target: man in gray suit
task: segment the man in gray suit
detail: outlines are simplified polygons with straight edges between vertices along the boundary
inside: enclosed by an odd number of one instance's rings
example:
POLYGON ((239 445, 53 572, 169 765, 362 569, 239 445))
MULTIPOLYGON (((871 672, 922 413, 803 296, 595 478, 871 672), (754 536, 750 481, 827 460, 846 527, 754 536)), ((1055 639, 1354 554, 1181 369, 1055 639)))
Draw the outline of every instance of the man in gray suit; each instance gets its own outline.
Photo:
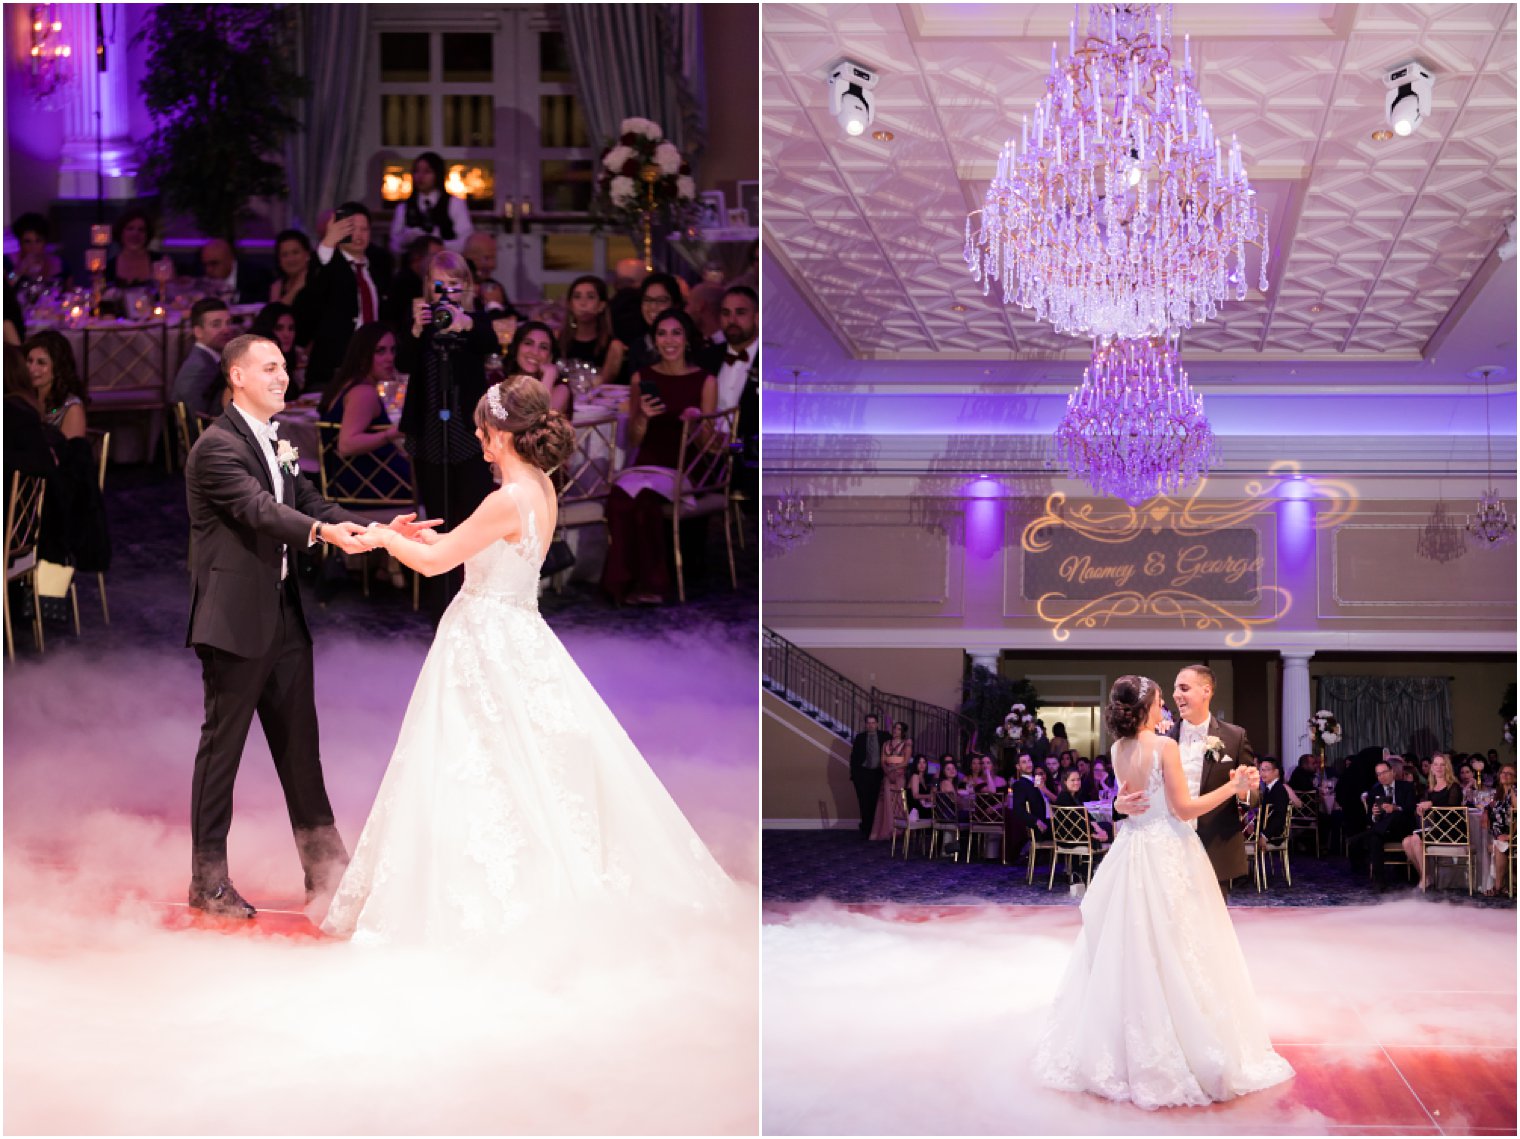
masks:
POLYGON ((222 300, 206 298, 195 303, 190 310, 191 329, 194 341, 175 377, 170 395, 174 402, 183 402, 191 414, 199 413, 209 417, 220 416, 227 402, 228 390, 222 372, 221 352, 235 332, 228 307, 222 300))

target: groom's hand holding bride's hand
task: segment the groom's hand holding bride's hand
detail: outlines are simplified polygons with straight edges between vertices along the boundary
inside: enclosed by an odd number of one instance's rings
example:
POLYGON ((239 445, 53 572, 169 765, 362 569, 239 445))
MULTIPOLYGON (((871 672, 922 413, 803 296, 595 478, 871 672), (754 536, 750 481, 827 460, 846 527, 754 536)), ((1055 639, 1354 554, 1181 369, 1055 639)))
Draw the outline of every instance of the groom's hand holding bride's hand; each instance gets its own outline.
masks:
POLYGON ((319 525, 317 535, 320 540, 342 549, 345 553, 356 554, 362 553, 371 548, 364 540, 365 529, 357 524, 350 522, 324 523, 319 525))

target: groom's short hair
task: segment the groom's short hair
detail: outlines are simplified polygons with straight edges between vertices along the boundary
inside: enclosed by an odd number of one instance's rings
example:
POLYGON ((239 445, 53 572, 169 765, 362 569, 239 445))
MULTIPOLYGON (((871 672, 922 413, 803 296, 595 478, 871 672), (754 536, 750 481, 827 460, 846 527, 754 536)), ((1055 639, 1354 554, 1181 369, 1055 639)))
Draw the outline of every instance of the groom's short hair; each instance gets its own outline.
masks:
POLYGON ((230 382, 230 370, 238 364, 256 342, 276 343, 265 336, 251 333, 237 336, 228 342, 222 351, 221 364, 223 376, 230 382))
POLYGON ((1207 666, 1200 664, 1192 664, 1184 667, 1181 671, 1192 671, 1199 676, 1213 689, 1217 687, 1215 672, 1207 666))

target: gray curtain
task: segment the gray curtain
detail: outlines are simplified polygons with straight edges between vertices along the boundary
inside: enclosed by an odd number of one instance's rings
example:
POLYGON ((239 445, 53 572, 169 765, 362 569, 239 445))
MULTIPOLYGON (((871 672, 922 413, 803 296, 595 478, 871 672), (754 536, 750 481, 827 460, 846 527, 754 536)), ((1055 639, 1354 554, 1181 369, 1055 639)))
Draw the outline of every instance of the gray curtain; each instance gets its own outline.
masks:
POLYGON ((1360 748, 1382 746, 1402 754, 1413 754, 1424 759, 1437 750, 1449 750, 1452 739, 1450 679, 1442 677, 1379 677, 1329 676, 1319 679, 1320 702, 1315 706, 1330 711, 1344 729, 1342 742, 1329 750, 1331 757, 1354 755, 1360 748))
POLYGON ((360 137, 370 56, 369 5, 360 3, 298 5, 300 25, 300 67, 311 86, 310 94, 302 102, 299 113, 305 129, 286 140, 285 159, 290 192, 291 224, 306 231, 315 242, 320 235, 314 232, 318 217, 347 197, 359 158, 355 142, 360 137))
POLYGON ((598 148, 614 137, 622 119, 633 116, 653 119, 664 128, 665 136, 691 159, 704 150, 706 133, 704 64, 701 43, 701 6, 694 4, 565 4, 560 9, 570 59, 592 143, 598 148))

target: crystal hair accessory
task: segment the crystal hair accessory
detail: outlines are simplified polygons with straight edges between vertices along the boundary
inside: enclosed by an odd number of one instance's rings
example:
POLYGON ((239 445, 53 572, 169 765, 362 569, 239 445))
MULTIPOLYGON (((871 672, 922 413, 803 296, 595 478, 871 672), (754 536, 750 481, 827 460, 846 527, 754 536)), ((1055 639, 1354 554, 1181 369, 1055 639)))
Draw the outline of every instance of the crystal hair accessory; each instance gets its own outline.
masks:
POLYGON ((488 404, 494 416, 499 420, 504 421, 508 418, 501 393, 502 384, 498 383, 492 385, 487 391, 488 404))

